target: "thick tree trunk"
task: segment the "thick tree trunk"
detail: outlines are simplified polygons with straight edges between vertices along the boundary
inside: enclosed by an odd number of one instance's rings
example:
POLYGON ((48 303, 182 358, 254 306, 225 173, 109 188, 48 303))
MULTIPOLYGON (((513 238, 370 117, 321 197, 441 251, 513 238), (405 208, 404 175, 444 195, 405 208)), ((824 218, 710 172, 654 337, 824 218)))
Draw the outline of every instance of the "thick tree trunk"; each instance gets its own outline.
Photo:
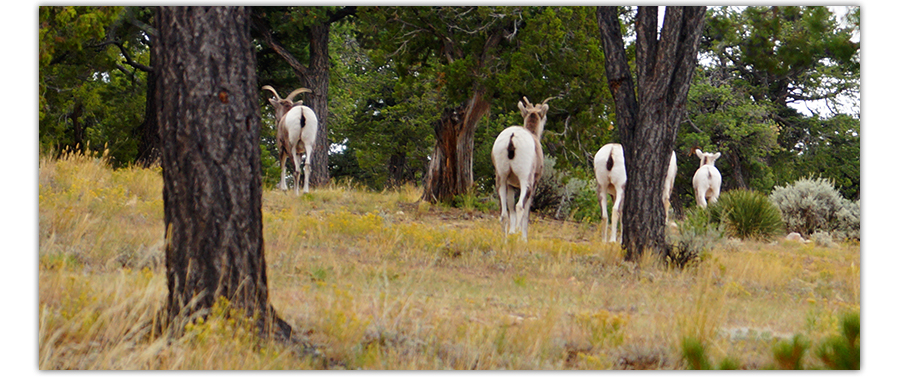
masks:
POLYGON ((400 186, 409 179, 407 176, 407 161, 405 152, 396 152, 390 156, 388 166, 388 178, 389 186, 394 187, 400 186))
POLYGON ((451 202, 454 196, 465 194, 473 186, 473 162, 474 134, 478 121, 490 110, 490 102, 483 97, 483 90, 477 90, 467 104, 456 108, 446 110, 435 126, 436 143, 425 179, 422 199, 429 202, 451 202))
POLYGON ((616 7, 598 7, 598 19, 606 60, 607 79, 616 104, 617 123, 624 150, 628 177, 622 216, 623 237, 622 244, 626 252, 626 260, 638 261, 645 250, 665 255, 669 251, 665 241, 665 214, 662 201, 663 182, 692 76, 706 7, 667 7, 663 28, 657 39, 657 7, 639 7, 637 18, 637 44, 636 48, 637 96, 625 53, 616 7))
POLYGON ((249 10, 241 7, 159 7, 157 15, 159 37, 154 47, 157 59, 159 120, 164 187, 163 191, 166 232, 166 268, 168 285, 167 314, 168 323, 210 307, 220 298, 228 299, 231 305, 259 318, 258 323, 262 334, 274 333, 279 337, 290 337, 290 326, 280 320, 269 303, 262 231, 258 98, 254 51, 249 34, 249 10))
MULTIPOLYGON (((154 69, 147 72, 147 89, 145 115, 143 123, 136 128, 136 134, 138 137, 138 154, 136 158, 136 163, 141 166, 146 168, 160 161, 160 149, 161 145, 157 115, 156 98, 156 85, 157 77, 154 69)), ((154 63, 154 53, 151 49, 150 58, 150 66, 153 67, 154 63)))
POLYGON ((318 131, 312 159, 312 171, 309 182, 314 186, 319 186, 327 184, 329 180, 328 163, 328 153, 330 146, 328 132, 328 96, 330 76, 329 67, 329 55, 328 46, 330 27, 329 23, 310 26, 310 64, 305 76, 306 87, 313 89, 313 93, 307 96, 310 100, 308 106, 312 108, 318 119, 318 131))
MULTIPOLYGON (((76 101, 72 112, 69 116, 73 127, 73 142, 71 147, 67 147, 71 150, 79 152, 83 152, 86 150, 85 143, 85 137, 84 128, 82 124, 83 105, 80 101, 76 101)), ((66 150, 60 150, 61 153, 66 150)))

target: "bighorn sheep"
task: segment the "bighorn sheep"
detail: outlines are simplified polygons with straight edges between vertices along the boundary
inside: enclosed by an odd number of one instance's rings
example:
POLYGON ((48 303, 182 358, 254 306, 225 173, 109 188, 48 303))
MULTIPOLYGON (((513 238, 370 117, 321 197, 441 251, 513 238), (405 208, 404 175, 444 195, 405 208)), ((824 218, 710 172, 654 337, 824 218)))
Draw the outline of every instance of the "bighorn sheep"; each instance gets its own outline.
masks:
POLYGON ((553 98, 547 98, 541 103, 533 105, 525 97, 517 104, 524 119, 524 126, 512 126, 505 129, 499 134, 493 146, 491 156, 496 175, 496 187, 499 194, 501 211, 500 220, 506 234, 521 232, 521 238, 527 242, 527 228, 529 212, 533 198, 535 185, 541 176, 543 168, 543 152, 540 140, 542 135, 549 107, 546 102, 553 98), (519 200, 515 201, 515 189, 519 189, 519 200))
POLYGON ((274 96, 268 100, 275 110, 276 124, 276 135, 277 143, 280 153, 280 161, 282 169, 281 180, 277 187, 282 190, 287 190, 286 179, 286 161, 290 156, 294 164, 294 183, 295 194, 299 195, 299 176, 300 166, 299 153, 305 153, 303 166, 304 178, 303 193, 309 193, 309 176, 311 169, 311 159, 318 129, 318 120, 312 109, 302 105, 302 101, 292 102, 293 97, 299 94, 312 91, 306 88, 300 88, 293 91, 285 98, 281 98, 272 86, 265 85, 261 89, 271 91, 274 96))
MULTIPOLYGON (((625 166, 623 147, 617 143, 610 143, 603 146, 596 154, 594 160, 595 175, 597 183, 597 195, 601 208, 603 227, 603 241, 615 242, 617 238, 617 226, 621 216, 624 197, 624 193, 627 177, 625 166), (612 223, 610 227, 607 209, 607 194, 611 195, 614 199, 612 211, 612 223)), ((672 191, 677 168, 677 159, 673 151, 669 164, 664 184, 663 201, 667 223, 670 204, 669 200, 672 191)))
POLYGON ((707 199, 709 203, 715 203, 719 197, 722 178, 720 173, 715 166, 715 160, 722 156, 718 151, 714 154, 710 153, 705 153, 696 147, 693 151, 700 159, 700 166, 694 175, 692 181, 697 203, 701 208, 707 208, 707 199))

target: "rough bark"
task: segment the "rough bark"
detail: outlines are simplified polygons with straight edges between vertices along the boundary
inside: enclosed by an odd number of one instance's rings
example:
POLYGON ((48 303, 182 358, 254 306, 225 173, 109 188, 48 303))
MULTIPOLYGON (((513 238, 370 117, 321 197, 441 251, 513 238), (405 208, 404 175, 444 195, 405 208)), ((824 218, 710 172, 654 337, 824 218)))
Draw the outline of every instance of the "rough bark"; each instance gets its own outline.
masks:
POLYGON ((657 36, 657 7, 639 7, 637 16, 636 69, 638 77, 636 94, 624 48, 616 7, 598 7, 598 20, 604 49, 608 82, 616 104, 616 116, 628 171, 628 184, 625 191, 622 222, 623 232, 622 246, 626 251, 626 260, 637 261, 646 250, 665 255, 669 251, 665 241, 665 214, 662 201, 663 184, 666 170, 674 144, 693 72, 705 13, 705 7, 670 7, 666 11, 663 28, 657 36))
POLYGON ((306 87, 313 89, 313 93, 308 95, 309 107, 313 109, 318 119, 318 131, 311 162, 312 167, 310 182, 313 186, 320 186, 325 184, 329 181, 328 162, 328 153, 330 146, 328 134, 328 106, 327 102, 330 78, 328 45, 330 28, 330 23, 316 24, 310 27, 310 62, 309 67, 305 74, 306 87))
MULTIPOLYGON (((136 159, 136 163, 146 168, 160 161, 160 148, 161 144, 157 114, 156 99, 156 85, 157 77, 155 71, 151 69, 146 71, 148 79, 147 84, 146 104, 144 122, 136 128, 136 134, 138 137, 138 153, 136 159)), ((154 57, 153 50, 151 50, 150 59, 150 67, 152 68, 154 64, 154 57)))
POLYGON ((278 317, 268 300, 266 265, 263 249, 259 136, 258 96, 255 55, 249 33, 249 10, 241 7, 159 7, 157 13, 159 37, 154 47, 157 59, 159 120, 164 187, 165 252, 168 289, 167 322, 171 323, 211 306, 221 297, 228 299, 231 305, 257 317, 261 334, 275 333, 277 337, 290 337, 290 327, 278 317))
POLYGON ((473 186, 473 166, 474 134, 478 121, 490 110, 490 102, 483 97, 483 90, 477 90, 473 96, 465 105, 445 110, 439 121, 435 124, 435 131, 436 143, 425 179, 422 199, 429 202, 451 202, 454 196, 464 194, 473 186))

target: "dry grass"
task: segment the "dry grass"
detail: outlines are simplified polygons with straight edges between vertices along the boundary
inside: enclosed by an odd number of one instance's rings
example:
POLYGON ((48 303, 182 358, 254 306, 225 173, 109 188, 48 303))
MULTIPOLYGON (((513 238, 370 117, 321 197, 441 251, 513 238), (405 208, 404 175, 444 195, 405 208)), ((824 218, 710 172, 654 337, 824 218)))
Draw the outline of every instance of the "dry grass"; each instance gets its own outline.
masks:
POLYGON ((147 328, 165 299, 165 276, 162 261, 161 171, 134 168, 112 171, 101 160, 70 156, 60 161, 41 159, 39 173, 39 369, 599 369, 684 369, 679 346, 683 337, 695 337, 705 344, 713 361, 729 356, 751 369, 771 365, 774 340, 801 333, 814 342, 836 333, 839 315, 860 308, 860 252, 858 244, 827 248, 790 242, 742 242, 715 251, 698 266, 684 270, 666 269, 649 259, 638 265, 623 262, 618 246, 601 243, 597 226, 537 218, 531 224, 528 244, 502 236, 496 215, 418 203, 419 189, 409 186, 393 192, 372 193, 344 184, 317 189, 301 198, 275 190, 263 193, 264 227, 271 301, 282 316, 319 348, 319 356, 299 356, 279 344, 259 341, 239 322, 217 317, 189 329, 185 336, 175 339, 149 337, 147 328))

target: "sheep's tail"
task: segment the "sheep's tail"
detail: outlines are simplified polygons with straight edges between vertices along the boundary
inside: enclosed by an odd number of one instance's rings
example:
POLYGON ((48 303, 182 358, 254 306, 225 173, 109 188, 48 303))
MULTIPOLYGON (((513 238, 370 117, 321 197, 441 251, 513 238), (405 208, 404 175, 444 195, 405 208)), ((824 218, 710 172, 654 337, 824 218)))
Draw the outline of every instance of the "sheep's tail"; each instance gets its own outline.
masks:
POLYGON ((607 171, 611 171, 614 165, 614 159, 612 154, 610 154, 607 160, 606 166, 607 170, 607 171))
POLYGON ((305 113, 301 112, 300 125, 301 128, 304 128, 306 124, 306 122, 305 113))
POLYGON ((510 136, 510 140, 507 148, 508 154, 508 159, 512 160, 515 156, 515 147, 513 143, 513 141, 514 133, 510 136))

